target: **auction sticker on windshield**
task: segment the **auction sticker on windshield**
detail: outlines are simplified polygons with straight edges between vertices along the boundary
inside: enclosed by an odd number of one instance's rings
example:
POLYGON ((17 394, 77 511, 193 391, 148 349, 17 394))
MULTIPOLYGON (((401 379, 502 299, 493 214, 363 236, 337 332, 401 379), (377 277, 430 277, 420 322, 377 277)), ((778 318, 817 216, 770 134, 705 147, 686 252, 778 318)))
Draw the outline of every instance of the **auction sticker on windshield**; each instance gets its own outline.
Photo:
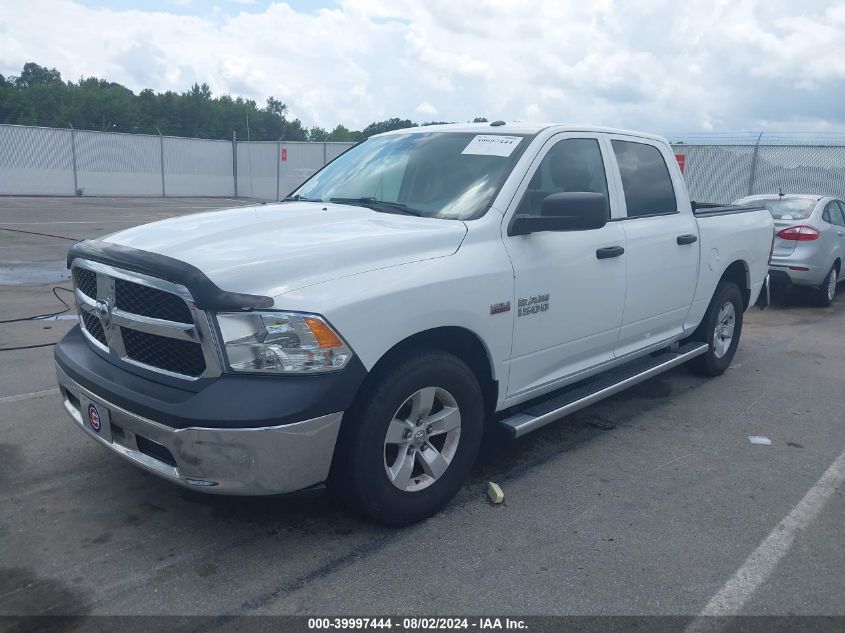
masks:
POLYGON ((464 149, 461 154, 478 155, 492 155, 505 157, 510 156, 521 140, 523 138, 516 136, 492 135, 476 135, 464 149))

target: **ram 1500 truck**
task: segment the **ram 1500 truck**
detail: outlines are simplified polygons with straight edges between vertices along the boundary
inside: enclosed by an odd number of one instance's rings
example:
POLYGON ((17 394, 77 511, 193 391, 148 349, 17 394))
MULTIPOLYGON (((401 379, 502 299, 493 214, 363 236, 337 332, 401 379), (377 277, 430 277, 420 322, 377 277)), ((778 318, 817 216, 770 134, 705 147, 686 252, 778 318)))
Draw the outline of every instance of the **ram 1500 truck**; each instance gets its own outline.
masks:
POLYGON ((447 505, 471 470, 486 425, 499 425, 517 437, 682 362, 703 375, 717 376, 727 369, 738 346, 745 309, 756 302, 765 283, 773 237, 773 219, 763 207, 707 207, 694 210, 670 147, 661 137, 609 129, 496 122, 491 125, 447 125, 397 131, 371 137, 332 161, 281 202, 173 218, 75 244, 68 254, 80 322, 55 348, 56 369, 65 410, 91 438, 146 470, 196 491, 256 496, 292 492, 328 483, 368 516, 395 526, 419 520, 447 505))

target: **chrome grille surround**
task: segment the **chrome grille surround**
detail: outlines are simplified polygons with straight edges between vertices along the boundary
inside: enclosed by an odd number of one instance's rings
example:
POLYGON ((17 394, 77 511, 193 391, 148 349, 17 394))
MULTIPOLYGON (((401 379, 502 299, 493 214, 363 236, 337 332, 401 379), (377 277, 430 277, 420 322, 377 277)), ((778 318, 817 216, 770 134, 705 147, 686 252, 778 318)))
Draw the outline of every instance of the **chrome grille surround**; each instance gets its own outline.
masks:
POLYGON ((106 354, 117 364, 125 363, 162 375, 189 381, 216 377, 221 374, 221 364, 215 343, 214 331, 207 313, 197 308, 189 291, 184 286, 146 275, 113 267, 102 263, 77 258, 73 260, 73 281, 87 276, 77 274, 77 269, 92 271, 96 276, 96 298, 89 296, 74 284, 74 292, 81 329, 91 345, 106 354), (176 347, 186 348, 185 343, 196 345, 204 363, 204 371, 195 375, 174 371, 132 358, 127 352, 123 336, 124 329, 181 342, 176 347), (188 323, 152 317, 123 310, 115 305, 117 279, 175 296, 187 306, 192 322, 188 323), (101 332, 91 332, 86 326, 86 320, 93 323, 92 317, 96 318, 101 326, 105 341, 98 340, 101 332))

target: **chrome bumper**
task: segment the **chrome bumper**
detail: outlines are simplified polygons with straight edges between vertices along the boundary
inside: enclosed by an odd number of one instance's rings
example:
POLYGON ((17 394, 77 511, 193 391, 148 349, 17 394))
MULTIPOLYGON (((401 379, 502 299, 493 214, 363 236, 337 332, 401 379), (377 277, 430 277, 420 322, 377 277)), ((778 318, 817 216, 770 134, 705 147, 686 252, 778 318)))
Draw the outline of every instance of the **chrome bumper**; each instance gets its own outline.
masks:
POLYGON ((276 494, 297 491, 323 482, 327 479, 342 416, 341 412, 287 425, 244 429, 194 428, 174 429, 132 413, 99 397, 73 380, 57 364, 56 372, 66 411, 74 421, 86 434, 129 461, 152 473, 191 489, 217 494, 250 495, 276 494), (89 421, 88 409, 92 403, 99 413, 100 429, 96 432, 89 421))

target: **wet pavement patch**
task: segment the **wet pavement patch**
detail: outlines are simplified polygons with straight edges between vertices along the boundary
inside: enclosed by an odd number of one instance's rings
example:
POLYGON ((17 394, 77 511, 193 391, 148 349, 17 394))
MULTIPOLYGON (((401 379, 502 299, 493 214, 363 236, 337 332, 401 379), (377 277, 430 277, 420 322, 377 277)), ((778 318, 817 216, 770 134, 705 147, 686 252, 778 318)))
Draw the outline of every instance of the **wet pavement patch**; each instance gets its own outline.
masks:
POLYGON ((51 260, 38 262, 6 262, 0 263, 0 285, 17 286, 29 286, 63 282, 71 279, 65 260, 51 260))
POLYGON ((79 588, 75 588, 57 579, 40 577, 28 568, 0 568, 0 612, 7 614, 24 615, 83 615, 90 612, 90 606, 79 588))

